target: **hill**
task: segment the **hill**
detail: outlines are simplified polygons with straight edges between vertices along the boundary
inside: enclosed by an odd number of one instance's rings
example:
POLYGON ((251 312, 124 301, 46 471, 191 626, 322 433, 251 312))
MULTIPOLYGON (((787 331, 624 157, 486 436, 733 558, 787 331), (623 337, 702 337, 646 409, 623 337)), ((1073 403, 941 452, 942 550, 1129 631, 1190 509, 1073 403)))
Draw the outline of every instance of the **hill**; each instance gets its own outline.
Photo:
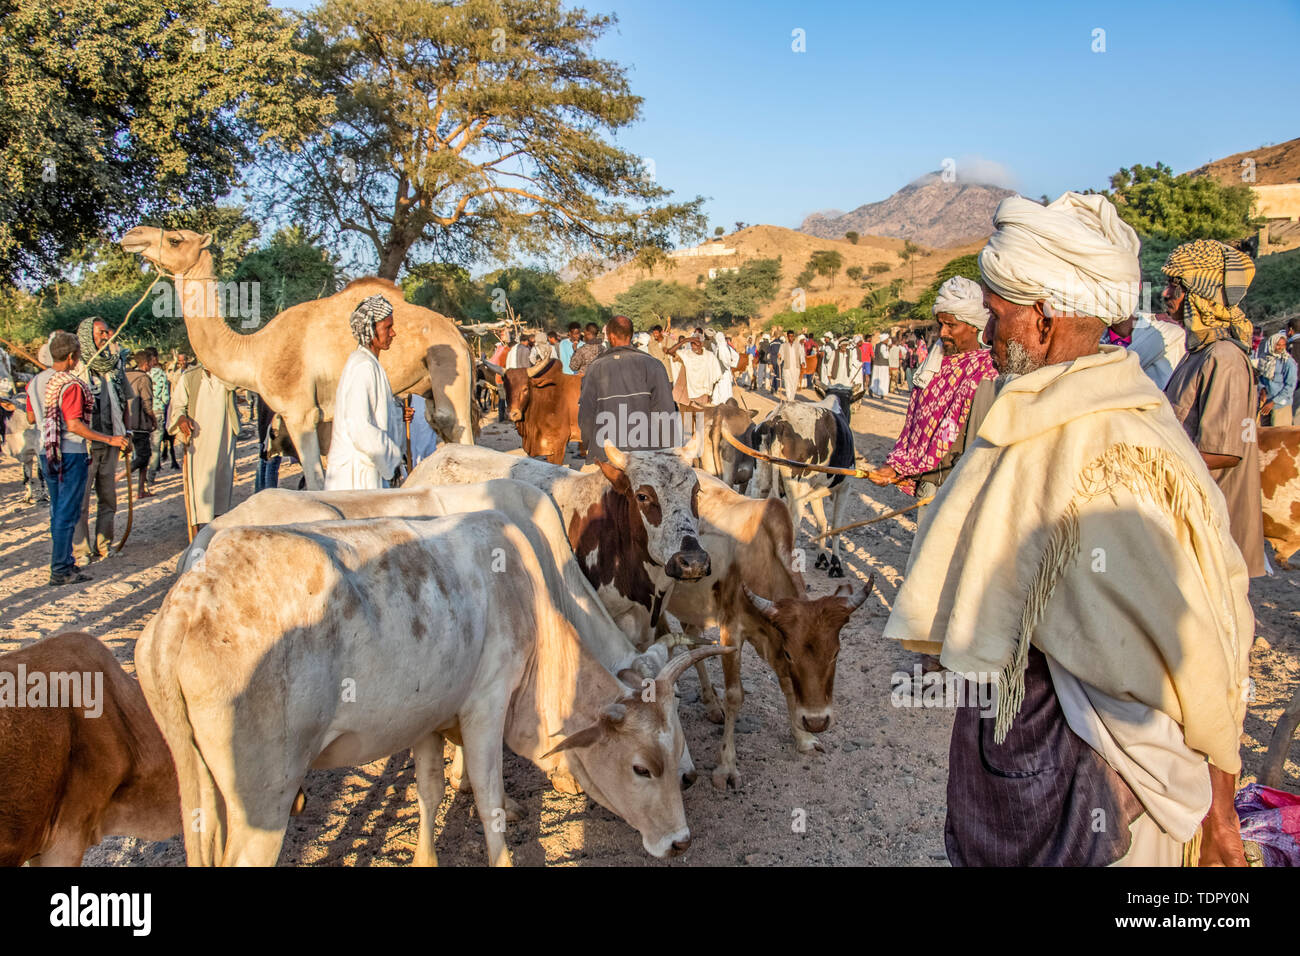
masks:
POLYGON ((903 298, 913 298, 930 283, 941 268, 954 257, 980 249, 983 239, 965 248, 936 250, 923 248, 913 263, 904 264, 899 254, 905 243, 901 239, 863 235, 855 245, 844 239, 826 239, 772 225, 755 225, 723 237, 721 242, 707 242, 688 252, 700 254, 678 255, 652 273, 628 262, 589 281, 589 290, 601 305, 611 306, 616 296, 639 281, 654 278, 695 288, 707 280, 710 269, 731 268, 756 259, 782 259, 781 282, 777 297, 763 309, 760 318, 764 320, 789 308, 796 281, 814 251, 832 249, 841 255, 844 268, 830 280, 819 277, 805 289, 806 307, 832 303, 843 309, 858 306, 868 290, 862 283, 848 278, 844 271, 856 265, 869 273, 872 264, 889 267, 880 274, 866 276, 876 289, 887 286, 896 279, 903 280, 903 298))
POLYGON ((977 183, 944 182, 938 174, 929 174, 899 190, 885 200, 864 205, 837 217, 815 214, 808 216, 800 226, 800 231, 819 237, 841 239, 848 230, 868 235, 909 239, 924 245, 940 248, 950 248, 992 235, 992 212, 1002 199, 1015 194, 1011 190, 977 183))
POLYGON ((1278 185, 1300 182, 1300 137, 1280 144, 1242 152, 1211 162, 1190 172, 1191 177, 1210 176, 1224 185, 1242 185, 1243 160, 1252 158, 1255 162, 1255 180, 1253 185, 1278 185))

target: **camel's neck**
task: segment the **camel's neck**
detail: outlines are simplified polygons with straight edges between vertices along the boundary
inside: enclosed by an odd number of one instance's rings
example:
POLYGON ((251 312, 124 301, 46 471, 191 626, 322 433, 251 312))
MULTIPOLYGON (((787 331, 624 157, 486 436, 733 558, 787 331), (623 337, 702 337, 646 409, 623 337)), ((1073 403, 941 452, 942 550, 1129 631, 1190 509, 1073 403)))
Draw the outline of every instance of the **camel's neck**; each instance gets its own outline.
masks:
POLYGON ((253 360, 253 335, 241 335, 228 326, 222 314, 222 292, 213 274, 210 252, 204 249, 195 265, 184 274, 173 275, 175 290, 191 344, 197 358, 214 376, 231 385, 259 390, 256 374, 257 365, 253 360))

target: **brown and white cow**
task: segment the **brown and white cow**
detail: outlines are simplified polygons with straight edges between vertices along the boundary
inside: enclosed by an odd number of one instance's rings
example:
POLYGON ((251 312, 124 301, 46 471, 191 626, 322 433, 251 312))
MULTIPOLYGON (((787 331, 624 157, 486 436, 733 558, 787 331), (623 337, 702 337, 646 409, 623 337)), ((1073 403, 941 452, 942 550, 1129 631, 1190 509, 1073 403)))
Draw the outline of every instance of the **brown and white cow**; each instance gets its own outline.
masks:
MULTIPOLYGON (((712 573, 697 582, 677 582, 667 608, 693 636, 712 626, 719 626, 722 645, 741 648, 749 640, 776 675, 786 699, 792 735, 800 753, 823 749, 815 735, 829 729, 834 717, 834 683, 842 628, 870 594, 874 576, 860 589, 843 583, 832 597, 808 598, 802 574, 794 568, 794 529, 787 509, 773 498, 751 499, 738 494, 719 481, 702 473, 700 480, 701 540, 711 555, 712 573)), ((740 653, 723 659, 726 709, 721 711, 704 666, 698 667, 703 700, 713 721, 724 721, 723 749, 712 779, 717 788, 742 785, 735 754, 735 724, 744 696, 740 675, 740 653)))
POLYGON ((1300 548, 1300 427, 1265 427, 1258 430, 1263 508, 1263 528, 1265 537, 1274 549, 1280 565, 1283 569, 1290 569, 1289 560, 1300 548))
POLYGON ((702 648, 668 662, 654 683, 654 693, 630 692, 584 645, 567 613, 568 594, 553 592, 542 554, 512 518, 494 510, 430 519, 377 518, 222 530, 212 538, 201 562, 180 576, 137 644, 141 684, 176 759, 182 807, 199 825, 184 828, 189 863, 272 865, 278 858, 291 808, 308 769, 358 765, 409 748, 413 753, 421 819, 414 862, 435 864, 433 818, 443 797, 443 737, 462 745, 492 865, 510 864, 504 833, 503 743, 548 772, 562 765, 592 798, 637 828, 647 851, 658 858, 684 851, 690 842, 676 769, 685 742, 667 713, 676 704, 671 685, 687 666, 727 648, 702 648))
POLYGON ((181 823, 177 780, 170 753, 137 682, 124 672, 109 649, 87 633, 66 631, 0 656, 0 865, 80 866, 85 850, 111 834, 160 841, 180 833, 181 823))
POLYGON ((531 457, 544 457, 553 464, 563 464, 568 442, 581 440, 578 418, 578 404, 582 380, 580 376, 563 373, 558 357, 552 357, 549 345, 542 345, 540 359, 530 367, 505 370, 503 375, 509 419, 514 422, 521 437, 525 454, 531 457))
POLYGON ((680 449, 626 453, 606 443, 607 461, 599 463, 599 470, 579 474, 567 468, 474 446, 442 445, 414 470, 402 487, 476 483, 496 478, 514 478, 547 492, 558 507, 580 567, 621 629, 642 649, 654 638, 654 625, 667 590, 673 582, 699 579, 710 572, 709 554, 700 546, 697 498, 700 483, 690 463, 699 452, 694 440, 680 449))

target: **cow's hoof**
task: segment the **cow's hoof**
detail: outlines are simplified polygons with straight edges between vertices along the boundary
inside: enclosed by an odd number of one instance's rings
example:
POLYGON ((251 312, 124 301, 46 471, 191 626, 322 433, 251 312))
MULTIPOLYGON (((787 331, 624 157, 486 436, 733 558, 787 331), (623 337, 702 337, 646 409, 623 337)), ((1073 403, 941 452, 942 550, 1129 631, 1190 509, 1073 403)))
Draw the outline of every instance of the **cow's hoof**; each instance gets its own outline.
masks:
POLYGON ((828 569, 828 577, 833 578, 841 578, 845 577, 842 565, 838 558, 831 557, 828 569))
POLYGON ((829 562, 826 555, 823 553, 818 555, 814 565, 814 569, 820 570, 826 568, 829 562))
POLYGON ((713 706, 706 709, 706 716, 709 721, 715 724, 720 724, 724 723, 725 717, 723 710, 720 706, 713 706))
POLYGON ((796 744, 798 752, 803 753, 810 753, 814 752, 825 753, 825 747, 817 737, 813 735, 809 735, 797 739, 796 744))
POLYGON ((734 768, 728 769, 724 767, 717 767, 712 773, 712 782, 716 789, 724 791, 730 788, 738 791, 742 789, 743 783, 742 775, 734 768))

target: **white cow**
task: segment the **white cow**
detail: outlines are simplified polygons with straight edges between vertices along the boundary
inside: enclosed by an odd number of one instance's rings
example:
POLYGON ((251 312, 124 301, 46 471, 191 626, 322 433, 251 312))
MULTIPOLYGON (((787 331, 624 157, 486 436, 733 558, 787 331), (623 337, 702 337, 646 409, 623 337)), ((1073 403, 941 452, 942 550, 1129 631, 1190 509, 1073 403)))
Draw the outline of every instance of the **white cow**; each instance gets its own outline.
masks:
MULTIPOLYGON (((659 646, 642 655, 613 620, 574 561, 556 505, 543 491, 523 482, 504 478, 472 485, 461 485, 375 490, 319 491, 264 490, 202 528, 178 562, 178 572, 184 572, 202 559, 213 536, 224 528, 277 525, 315 521, 380 517, 432 517, 495 509, 509 516, 524 533, 539 555, 550 555, 544 564, 552 594, 567 595, 569 619, 576 625, 584 645, 614 674, 626 679, 632 688, 639 688, 642 680, 653 677, 667 661, 667 650, 659 646)), ((687 747, 679 767, 684 787, 694 782, 697 774, 687 747)), ((461 751, 451 771, 452 785, 463 789, 461 751)), ((572 783, 562 777, 552 782, 560 789, 572 793, 572 783)), ((675 707, 670 711, 675 734, 681 731, 675 707)))
POLYGON ((138 642, 136 656, 142 686, 176 760, 183 814, 189 863, 271 865, 278 858, 292 804, 308 769, 353 766, 410 748, 414 754, 421 817, 415 863, 436 864, 432 821, 441 798, 443 737, 462 743, 492 865, 510 865, 503 829, 502 741, 547 772, 563 765, 591 797, 635 826, 647 851, 658 857, 683 852, 690 843, 676 772, 684 738, 671 730, 672 682, 696 661, 725 649, 701 648, 668 663, 648 692, 630 693, 585 647, 567 616, 568 596, 552 594, 543 564, 527 536, 499 511, 429 519, 383 518, 223 530, 212 537, 200 563, 181 576, 138 642))
POLYGON ((12 405, 12 412, 5 406, 4 411, 7 416, 0 452, 19 461, 21 466, 24 489, 23 503, 48 502, 48 494, 38 461, 39 447, 39 430, 36 424, 29 424, 26 417, 25 397, 21 392, 16 395, 0 400, 6 406, 12 405))

